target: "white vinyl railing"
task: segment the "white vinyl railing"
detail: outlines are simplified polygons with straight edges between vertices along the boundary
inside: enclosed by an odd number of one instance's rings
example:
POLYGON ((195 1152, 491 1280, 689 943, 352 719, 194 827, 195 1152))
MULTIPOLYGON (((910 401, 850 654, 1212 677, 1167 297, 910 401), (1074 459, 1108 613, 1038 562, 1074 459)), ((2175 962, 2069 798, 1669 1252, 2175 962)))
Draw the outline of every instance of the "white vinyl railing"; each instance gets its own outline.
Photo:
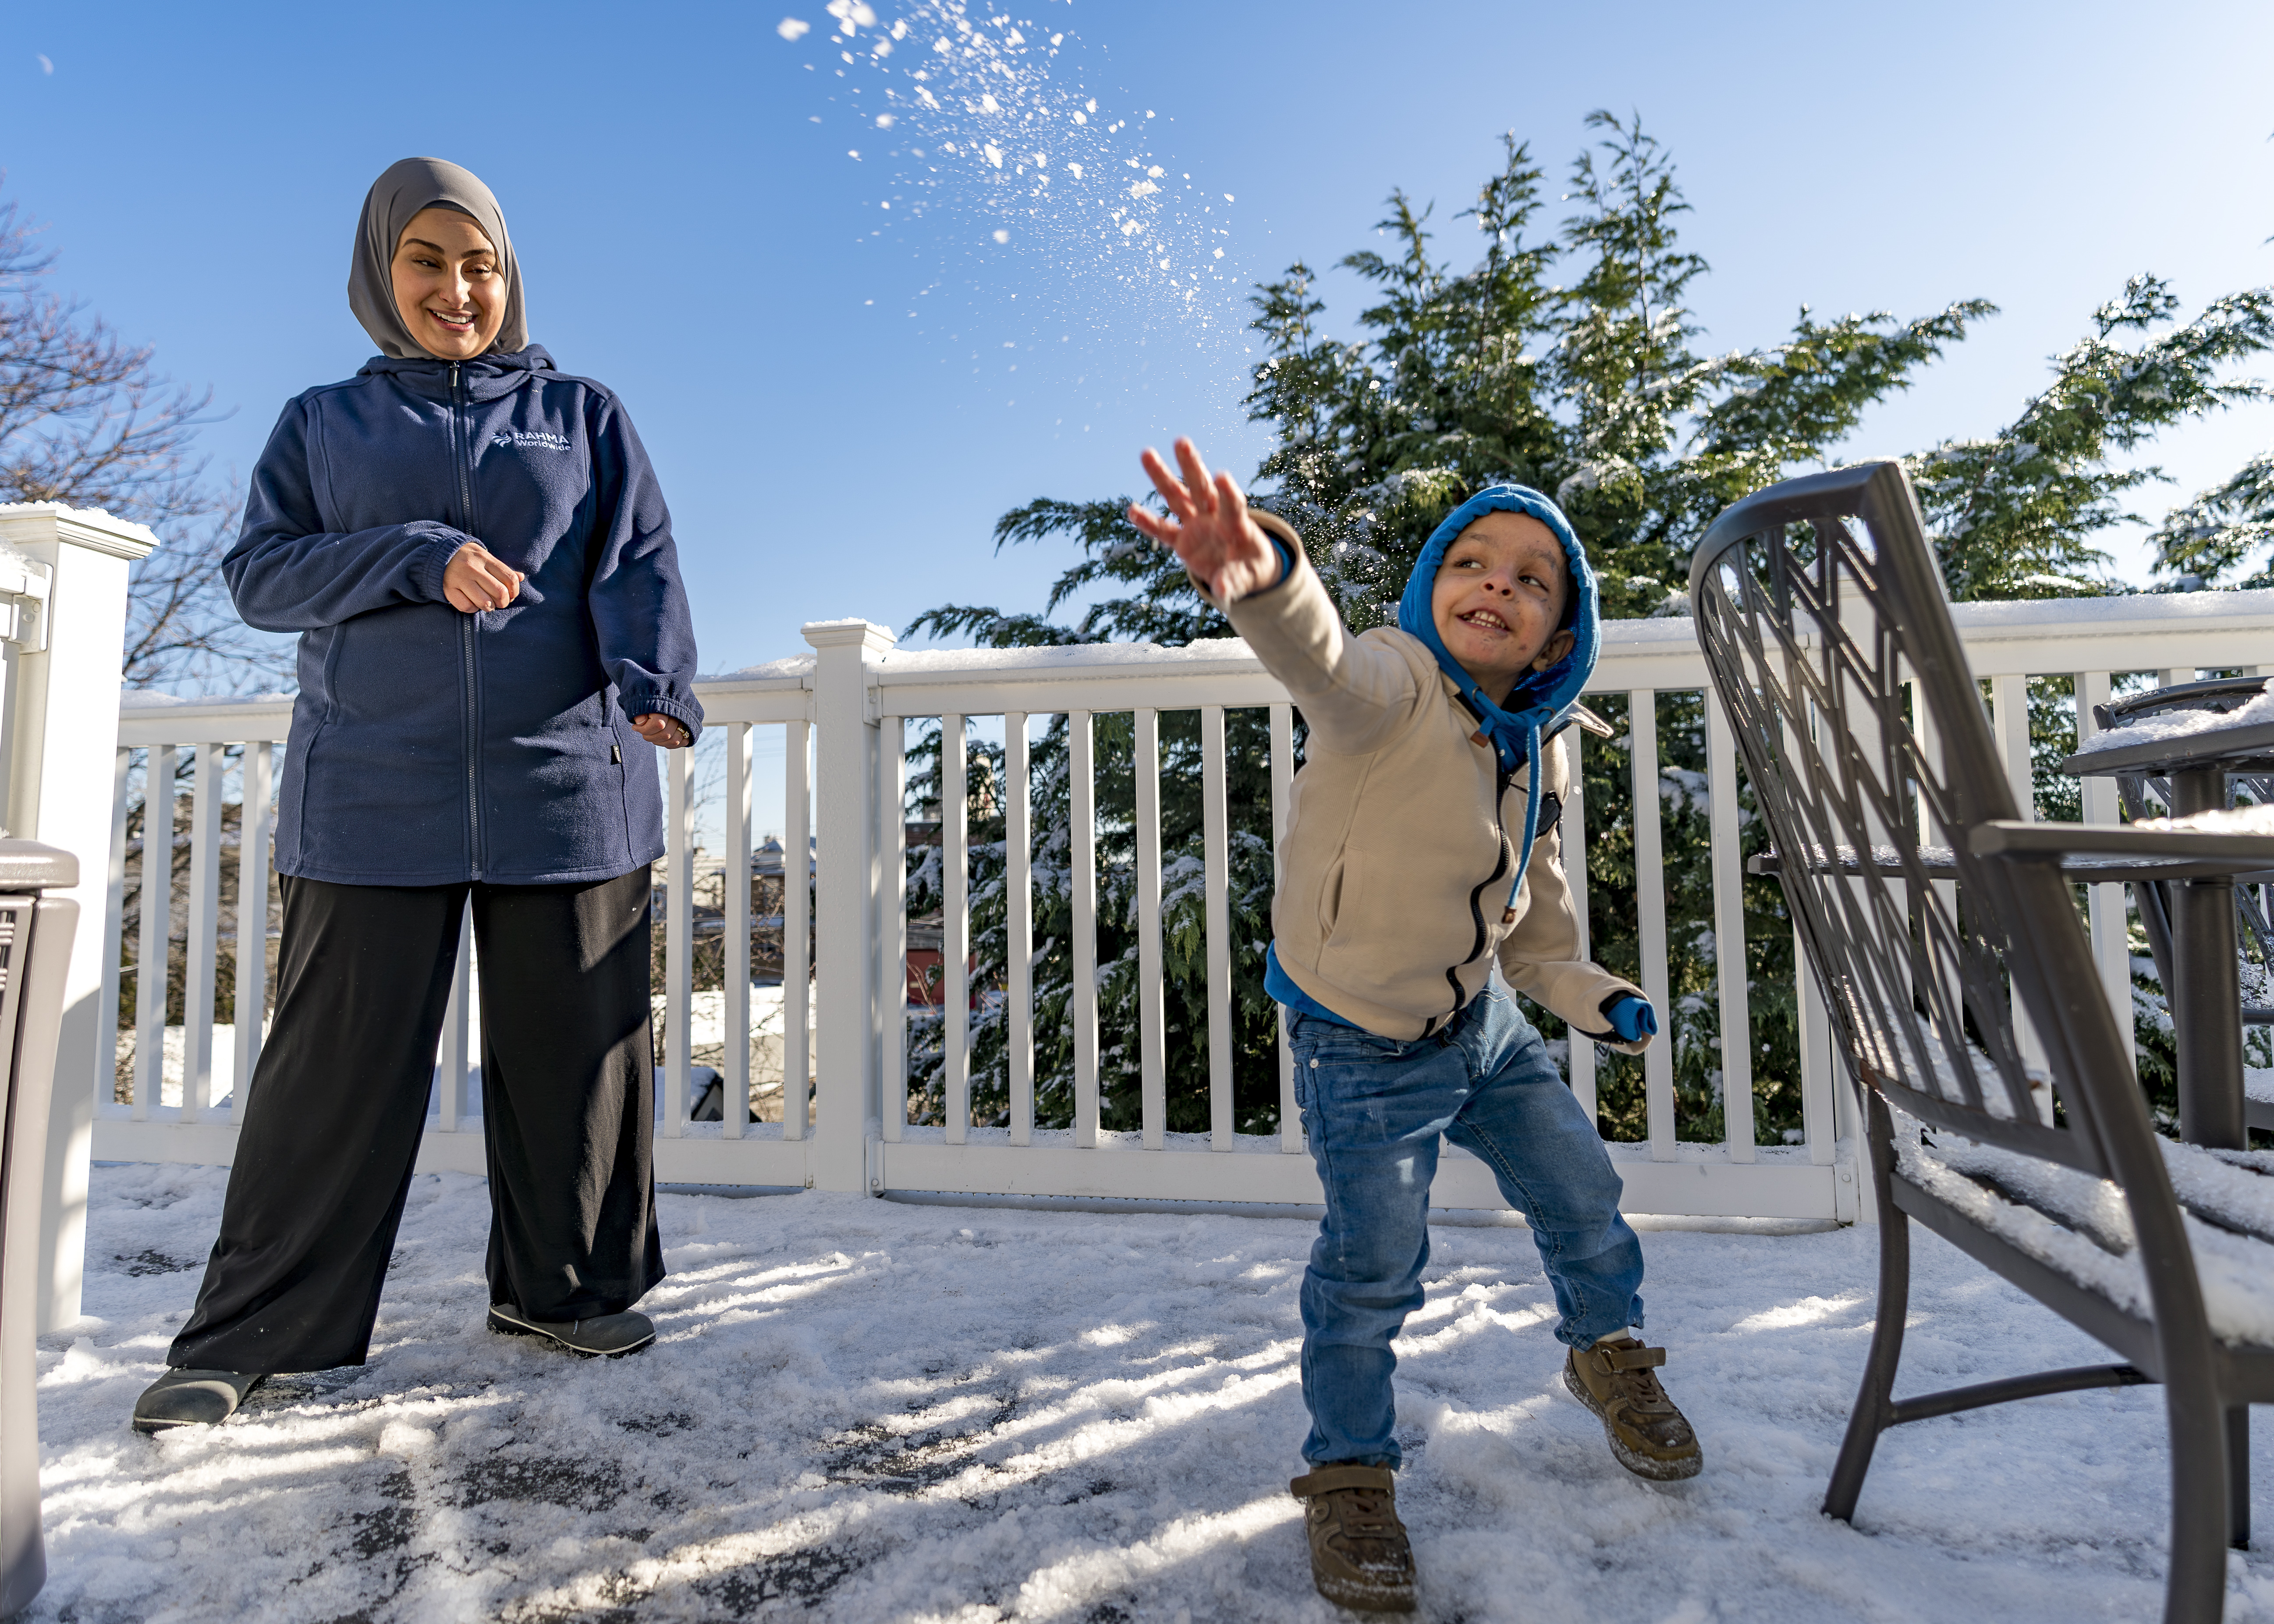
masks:
MULTIPOLYGON (((664 1181, 897 1191, 1289 1202, 1318 1201, 1282 1038, 1276 1134, 1235 1132, 1226 710, 1268 710, 1273 838, 1283 835, 1291 793, 1294 710, 1284 688, 1235 641, 1173 650, 1120 645, 1025 650, 895 650, 889 633, 858 620, 809 625, 812 654, 697 685, 725 755, 714 792, 691 752, 666 757, 669 844, 660 886, 666 922, 656 1174, 664 1181), (929 1126, 910 1122, 907 1072, 906 792, 911 725, 935 723, 954 742, 973 718, 999 718, 1002 740, 1008 1122, 978 1126, 971 1110, 971 846, 964 751, 940 753, 942 1110, 929 1126), (1166 1132, 1159 718, 1163 710, 1200 712, 1209 1132, 1166 1132), (1135 1132, 1101 1126, 1097 830, 1093 718, 1133 716, 1139 1113, 1135 1132), (1072 1124, 1036 1127, 1030 726, 1065 717, 1070 808, 1072 1124), (783 889, 779 1121, 749 1118, 757 1010, 749 966, 751 854, 764 809, 754 803, 761 730, 780 729, 783 889), (722 852, 723 996, 716 1002, 723 1119, 689 1121, 698 1044, 694 949, 698 835, 713 829, 722 852), (811 919, 801 853, 813 852, 811 919)), ((268 913, 270 806, 289 700, 131 703, 120 722, 111 829, 105 1008, 117 1008, 120 974, 134 977, 134 1019, 119 1033, 128 1083, 115 1085, 117 1054, 96 1070, 95 1156, 227 1162, 260 1038, 257 1020, 216 1026, 213 1016, 224 862, 234 865, 237 1010, 260 1009, 268 913), (172 827, 187 854, 183 919, 146 909, 123 973, 124 879, 172 827), (165 980, 132 970, 165 962, 169 936, 183 942, 182 1026, 167 1027, 165 980), (162 833, 130 852, 127 816, 136 780, 156 787, 142 827, 162 833), (186 831, 171 810, 178 753, 192 752, 186 831)), ((1846 1220, 1860 1214, 1849 1090, 1835 1086, 1827 1024, 1803 972, 1799 987, 1802 1130, 1797 1144, 1757 1143, 1751 1041, 1721 1046, 1723 1138, 1715 1145, 1678 1139, 1672 1043, 1661 1039, 1644 1058, 1646 1138, 1612 1147, 1631 1211, 1846 1220)), ((2259 665, 2274 648, 2274 591, 1963 605, 1955 612, 2020 801, 2031 804, 2027 679, 2073 677, 2080 740, 2118 674, 2149 672, 2162 682, 2259 665)), ((1591 693, 1626 700, 1641 981, 1662 1011, 1673 983, 1661 832, 1660 694, 1702 689, 1706 675, 1687 620, 1610 624, 1591 693)), ((1706 771, 1720 1032, 1750 1034, 1738 780, 1727 719, 1707 703, 1706 771)), ((483 1170, 463 937, 420 1168, 483 1170)), ((2131 993, 2122 888, 2095 886, 2090 902, 2096 961, 2127 1030, 2131 993)), ((1435 1190, 1441 1206, 1497 1208, 1502 1200, 1482 1162, 1449 1152, 1435 1190)), ((1577 773, 1562 827, 1583 931, 1589 816, 1577 773)), ((1592 1107, 1597 1077, 1593 1044, 1571 1039, 1570 1086, 1592 1107)), ((2087 821, 2117 821, 2113 786, 2091 779, 2082 789, 2087 821)))

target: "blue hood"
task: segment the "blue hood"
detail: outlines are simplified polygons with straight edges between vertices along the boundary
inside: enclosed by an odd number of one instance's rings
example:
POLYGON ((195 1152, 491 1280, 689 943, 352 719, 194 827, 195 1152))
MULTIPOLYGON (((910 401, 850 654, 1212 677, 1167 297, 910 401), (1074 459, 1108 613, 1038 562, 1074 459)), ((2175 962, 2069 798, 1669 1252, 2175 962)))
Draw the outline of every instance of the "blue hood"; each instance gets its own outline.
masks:
POLYGON ((1417 560, 1400 604, 1397 626, 1428 647, 1496 749, 1500 768, 1505 774, 1526 767, 1528 788, 1525 826, 1508 904, 1512 910, 1523 883, 1536 826, 1540 799, 1539 742, 1565 722, 1595 668, 1600 649, 1599 597, 1595 575, 1567 518, 1551 500, 1530 487, 1495 485, 1473 495, 1444 520, 1431 535, 1417 560), (1570 575, 1571 602, 1567 625, 1573 634, 1573 646, 1564 658, 1543 672, 1529 673, 1511 692, 1506 707, 1495 703, 1448 650, 1435 628, 1432 605, 1434 585, 1448 548, 1467 525, 1492 511, 1511 511, 1532 516, 1547 525, 1562 545, 1570 575))

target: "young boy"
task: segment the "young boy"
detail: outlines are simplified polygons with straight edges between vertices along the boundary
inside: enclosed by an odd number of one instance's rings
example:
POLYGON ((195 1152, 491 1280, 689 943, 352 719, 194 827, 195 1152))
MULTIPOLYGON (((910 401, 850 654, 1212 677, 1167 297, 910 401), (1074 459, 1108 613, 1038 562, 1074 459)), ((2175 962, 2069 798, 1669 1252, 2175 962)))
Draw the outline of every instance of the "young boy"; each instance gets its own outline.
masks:
POLYGON ((1570 773, 1560 731, 1594 665, 1598 642, 1594 577, 1566 518, 1545 496, 1520 486, 1494 486, 1465 502, 1428 538, 1405 592, 1397 623, 1351 637, 1291 527, 1247 506, 1229 475, 1210 476, 1189 439, 1178 440, 1181 480, 1148 448, 1142 463, 1170 508, 1167 519, 1133 507, 1132 523, 1173 551, 1304 711, 1310 736, 1284 845, 1266 984, 1287 1010, 1298 1098, 1328 1207, 1301 1288, 1303 1392, 1313 1422, 1292 1492, 1305 1501, 1314 1582, 1327 1598, 1366 1611, 1413 1608, 1412 1556, 1394 1503, 1393 1337, 1423 1298, 1428 1194, 1442 1138, 1472 1151, 1491 1166, 1506 1201, 1525 1214, 1557 1302, 1566 1387, 1601 1420, 1618 1462, 1652 1480, 1693 1477, 1702 1463, 1697 1439, 1653 1374, 1666 1355, 1640 1342, 1642 1252, 1616 1207, 1623 1182, 1510 989, 1520 990, 1598 1042, 1639 1053, 1657 1030, 1643 992, 1582 958, 1555 828, 1570 773))

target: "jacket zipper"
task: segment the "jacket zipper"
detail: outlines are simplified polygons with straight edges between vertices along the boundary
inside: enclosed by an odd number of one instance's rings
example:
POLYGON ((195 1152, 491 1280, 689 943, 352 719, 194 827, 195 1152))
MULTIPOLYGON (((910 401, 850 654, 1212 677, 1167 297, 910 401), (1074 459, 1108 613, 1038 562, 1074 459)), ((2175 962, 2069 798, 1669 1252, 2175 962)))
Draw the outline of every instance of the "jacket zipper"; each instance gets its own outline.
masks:
MULTIPOLYGON (((478 770, 478 729, 476 701, 477 678, 475 633, 476 613, 469 613, 461 616, 462 663, 464 700, 463 718, 471 879, 478 882, 483 876, 478 770)), ((454 362, 450 367, 451 413, 451 454, 459 485, 462 527, 471 536, 473 526, 471 485, 460 444, 460 365, 454 362)))
POLYGON ((1447 1018, 1448 1023, 1459 1013, 1465 1002, 1465 994, 1457 977, 1459 969, 1474 961, 1487 949, 1489 930, 1480 902, 1483 891, 1509 872, 1511 849, 1505 824, 1505 801, 1514 775, 1500 769, 1495 762, 1495 813, 1498 854, 1495 871, 1473 888, 1469 899, 1475 932, 1472 951, 1461 963, 1448 967, 1444 974, 1454 992, 1454 1008, 1447 1018))

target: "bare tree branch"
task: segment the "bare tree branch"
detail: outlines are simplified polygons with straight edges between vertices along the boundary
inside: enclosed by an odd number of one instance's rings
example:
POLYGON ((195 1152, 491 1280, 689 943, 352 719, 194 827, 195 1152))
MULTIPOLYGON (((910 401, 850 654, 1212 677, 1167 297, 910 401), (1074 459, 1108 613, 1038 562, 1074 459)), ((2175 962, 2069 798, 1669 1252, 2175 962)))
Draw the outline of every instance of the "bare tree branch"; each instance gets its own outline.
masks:
POLYGON ((83 305, 48 290, 56 257, 14 200, 0 199, 0 501, 60 502, 151 525, 166 544, 132 571, 123 670, 129 688, 174 686, 240 691, 277 679, 289 668, 289 654, 279 643, 245 628, 234 610, 217 568, 233 535, 242 500, 236 489, 215 484, 196 446, 196 431, 210 422, 211 394, 176 386, 153 370, 153 347, 130 345, 83 305))

